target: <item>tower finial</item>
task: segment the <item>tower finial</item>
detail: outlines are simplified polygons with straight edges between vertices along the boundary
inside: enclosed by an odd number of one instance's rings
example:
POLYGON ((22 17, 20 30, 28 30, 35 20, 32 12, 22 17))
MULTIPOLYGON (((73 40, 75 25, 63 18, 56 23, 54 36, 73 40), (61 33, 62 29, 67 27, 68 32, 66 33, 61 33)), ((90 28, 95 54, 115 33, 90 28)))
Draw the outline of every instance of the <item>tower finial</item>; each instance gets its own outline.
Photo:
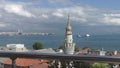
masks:
POLYGON ((70 15, 68 13, 68 22, 69 20, 70 15))
POLYGON ((70 15, 68 13, 68 17, 67 26, 70 26, 70 15))
POLYGON ((69 22, 70 18, 69 20, 70 15, 68 13, 68 24, 70 21, 69 22))

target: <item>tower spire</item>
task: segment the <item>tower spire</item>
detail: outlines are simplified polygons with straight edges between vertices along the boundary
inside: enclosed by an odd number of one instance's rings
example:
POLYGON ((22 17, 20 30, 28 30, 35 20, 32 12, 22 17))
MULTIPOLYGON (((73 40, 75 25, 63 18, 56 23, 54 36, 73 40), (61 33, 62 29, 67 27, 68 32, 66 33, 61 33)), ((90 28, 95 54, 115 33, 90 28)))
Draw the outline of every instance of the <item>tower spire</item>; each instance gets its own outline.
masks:
POLYGON ((69 19, 70 15, 68 15, 68 21, 69 23, 69 19))
POLYGON ((70 26, 70 15, 68 15, 67 27, 68 26, 70 26))
POLYGON ((72 28, 70 24, 70 21, 69 16, 68 14, 68 19, 66 29, 66 35, 70 35, 68 34, 72 35, 72 28))

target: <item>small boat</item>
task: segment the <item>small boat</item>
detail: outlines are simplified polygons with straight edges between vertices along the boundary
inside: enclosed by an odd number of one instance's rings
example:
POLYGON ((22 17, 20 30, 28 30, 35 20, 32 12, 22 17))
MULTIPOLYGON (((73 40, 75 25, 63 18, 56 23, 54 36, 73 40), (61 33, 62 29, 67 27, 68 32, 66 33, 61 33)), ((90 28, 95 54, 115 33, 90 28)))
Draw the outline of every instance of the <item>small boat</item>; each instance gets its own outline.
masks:
POLYGON ((84 36, 89 37, 90 37, 90 34, 87 34, 84 36))
POLYGON ((82 36, 79 34, 76 36, 79 38, 82 36))

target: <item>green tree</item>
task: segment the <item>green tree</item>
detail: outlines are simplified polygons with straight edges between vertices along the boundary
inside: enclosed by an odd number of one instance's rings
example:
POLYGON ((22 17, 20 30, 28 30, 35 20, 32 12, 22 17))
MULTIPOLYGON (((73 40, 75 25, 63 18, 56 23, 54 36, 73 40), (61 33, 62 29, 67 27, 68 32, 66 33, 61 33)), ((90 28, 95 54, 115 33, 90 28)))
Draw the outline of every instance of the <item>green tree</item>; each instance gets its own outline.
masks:
POLYGON ((79 45, 75 45, 75 51, 79 51, 80 50, 78 46, 79 45))
POLYGON ((35 42, 33 45, 33 49, 38 50, 39 49, 43 49, 43 44, 40 42, 35 42))
POLYGON ((110 65, 105 63, 94 63, 96 64, 92 64, 91 67, 92 68, 110 68, 110 65))
POLYGON ((63 49, 64 45, 61 45, 61 47, 60 45, 58 49, 63 49))
POLYGON ((77 68, 90 68, 91 66, 91 64, 83 62, 78 61, 74 61, 74 67, 77 68))

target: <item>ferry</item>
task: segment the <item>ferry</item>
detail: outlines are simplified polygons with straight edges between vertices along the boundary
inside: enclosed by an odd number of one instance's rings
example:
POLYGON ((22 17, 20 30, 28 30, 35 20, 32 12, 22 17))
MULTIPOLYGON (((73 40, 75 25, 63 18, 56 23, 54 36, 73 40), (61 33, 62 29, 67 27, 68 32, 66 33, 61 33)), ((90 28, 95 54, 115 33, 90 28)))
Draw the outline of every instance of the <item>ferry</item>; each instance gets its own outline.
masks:
POLYGON ((87 34, 84 36, 89 37, 90 37, 90 34, 87 34))

